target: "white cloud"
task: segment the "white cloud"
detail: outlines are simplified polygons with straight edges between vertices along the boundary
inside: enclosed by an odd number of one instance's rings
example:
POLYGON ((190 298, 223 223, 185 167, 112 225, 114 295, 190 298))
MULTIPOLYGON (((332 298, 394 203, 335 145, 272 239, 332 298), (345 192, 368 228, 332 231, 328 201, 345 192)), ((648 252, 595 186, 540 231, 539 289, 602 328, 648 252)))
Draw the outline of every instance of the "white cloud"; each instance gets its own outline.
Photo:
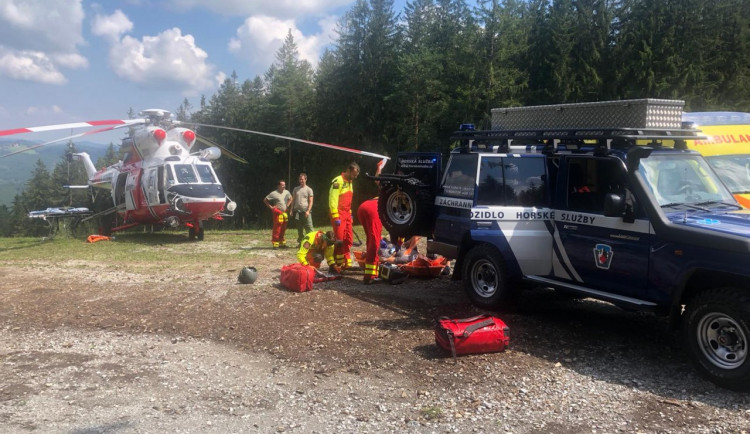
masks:
POLYGON ((59 51, 66 52, 75 51, 77 46, 84 42, 82 34, 82 24, 84 16, 81 0, 65 1, 25 0, 0 0, 0 40, 5 47, 21 50, 35 50, 47 52, 59 51))
POLYGON ((0 75, 19 80, 28 80, 48 84, 62 84, 66 82, 65 78, 52 61, 46 54, 36 51, 29 51, 9 50, 0 48, 0 75))
POLYGON ((62 54, 56 54, 50 55, 54 63, 63 67, 72 69, 76 69, 88 67, 88 60, 84 57, 76 53, 64 53, 62 54))
POLYGON ((140 40, 127 35, 117 38, 111 38, 128 27, 122 23, 131 22, 119 11, 109 17, 104 17, 99 22, 102 26, 100 35, 105 36, 110 42, 109 62, 112 69, 118 76, 146 87, 164 87, 182 90, 187 95, 197 95, 203 91, 215 88, 217 73, 214 66, 207 62, 207 53, 196 45, 192 35, 183 35, 180 29, 176 27, 165 31, 155 36, 145 36, 140 40))
POLYGON ((82 32, 82 24, 84 16, 81 0, 56 1, 36 0, 0 0, 0 74, 14 79, 32 81, 50 84, 61 84, 67 82, 59 68, 82 68, 88 66, 88 61, 78 53, 77 47, 84 43, 82 32))
POLYGON ((223 84, 227 77, 227 75, 223 72, 218 72, 214 78, 216 86, 216 87, 220 87, 221 84, 223 84))
POLYGON ((195 8, 205 8, 220 15, 235 16, 266 15, 280 17, 280 19, 324 14, 331 10, 353 3, 353 0, 278 0, 274 1, 262 0, 214 0, 210 1, 200 0, 171 0, 171 4, 175 10, 187 10, 195 8))
POLYGON ((290 30, 298 51, 300 59, 305 59, 313 65, 317 65, 322 48, 331 43, 331 39, 336 23, 335 17, 328 17, 320 21, 321 32, 315 35, 305 36, 297 27, 293 20, 280 20, 274 17, 262 16, 251 16, 237 29, 236 36, 229 41, 228 49, 239 58, 246 60, 250 65, 260 68, 266 68, 275 61, 275 55, 282 46, 290 30))
POLYGON ((133 27, 133 23, 128 18, 122 11, 118 9, 110 16, 96 15, 92 23, 92 33, 99 36, 102 36, 111 40, 118 40, 120 36, 131 31, 133 27))
POLYGON ((59 106, 55 105, 49 106, 29 106, 24 110, 24 114, 31 116, 35 116, 53 114, 62 114, 63 110, 59 106))

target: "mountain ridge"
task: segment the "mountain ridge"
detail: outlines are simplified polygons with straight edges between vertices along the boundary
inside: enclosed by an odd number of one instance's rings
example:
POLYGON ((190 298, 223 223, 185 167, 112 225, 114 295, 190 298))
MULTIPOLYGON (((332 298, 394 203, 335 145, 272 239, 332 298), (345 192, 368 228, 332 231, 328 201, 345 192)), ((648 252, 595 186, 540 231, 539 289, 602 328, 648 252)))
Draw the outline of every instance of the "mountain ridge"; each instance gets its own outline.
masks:
MULTIPOLYGON (((34 169, 38 160, 42 161, 50 174, 54 169, 55 165, 64 158, 67 151, 67 144, 59 143, 16 154, 0 159, 0 205, 11 206, 15 195, 21 193, 25 187, 26 182, 32 177, 34 169)), ((94 162, 105 155, 109 145, 87 141, 74 141, 77 152, 87 152, 94 162)), ((0 140, 0 155, 4 155, 37 145, 40 142, 20 139, 12 140, 0 140)))

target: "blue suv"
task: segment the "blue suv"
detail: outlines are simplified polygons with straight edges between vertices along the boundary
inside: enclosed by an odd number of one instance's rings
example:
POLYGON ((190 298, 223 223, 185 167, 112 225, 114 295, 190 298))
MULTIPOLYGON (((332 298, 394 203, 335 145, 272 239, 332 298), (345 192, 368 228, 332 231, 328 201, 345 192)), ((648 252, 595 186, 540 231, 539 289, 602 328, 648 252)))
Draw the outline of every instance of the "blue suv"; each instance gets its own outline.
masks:
MULTIPOLYGON (((675 326, 681 326, 690 354, 700 372, 716 384, 735 390, 750 390, 750 211, 742 209, 699 153, 687 150, 686 141, 696 138, 699 131, 687 128, 591 128, 574 129, 459 131, 452 137, 458 145, 451 153, 443 172, 439 154, 418 154, 416 159, 425 163, 418 174, 400 167, 395 174, 381 177, 380 215, 385 228, 400 236, 418 234, 428 236, 428 251, 456 260, 453 278, 462 280, 468 297, 479 307, 496 308, 511 303, 527 284, 548 286, 575 296, 596 298, 630 310, 647 311, 669 316, 675 326)), ((414 154, 402 158, 414 161, 414 154)))

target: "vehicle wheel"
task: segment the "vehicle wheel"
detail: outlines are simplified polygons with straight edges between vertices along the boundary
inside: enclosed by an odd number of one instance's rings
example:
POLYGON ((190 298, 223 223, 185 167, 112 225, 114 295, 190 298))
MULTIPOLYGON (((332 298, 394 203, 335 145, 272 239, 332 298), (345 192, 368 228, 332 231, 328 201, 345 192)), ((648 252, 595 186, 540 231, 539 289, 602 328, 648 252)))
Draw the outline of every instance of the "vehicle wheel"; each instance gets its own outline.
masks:
POLYGON ((702 375, 722 387, 739 391, 750 391, 750 360, 748 347, 750 336, 750 293, 734 288, 719 288, 706 291, 698 295, 686 306, 685 319, 683 323, 683 332, 692 360, 702 375))
POLYGON ((189 240, 193 241, 196 237, 196 232, 194 227, 189 227, 189 240))
POLYGON ((515 299, 518 293, 518 287, 509 282, 503 258, 495 248, 488 245, 480 245, 469 250, 463 261, 462 277, 467 295, 475 305, 485 308, 494 308, 509 304, 515 299))
POLYGON ((432 203, 429 192, 408 186, 402 188, 391 186, 380 196, 378 204, 379 216, 384 227, 393 237, 408 237, 414 235, 428 235, 428 224, 431 220, 432 203))
POLYGON ((197 232, 197 240, 199 241, 203 241, 204 239, 204 228, 201 227, 197 232))

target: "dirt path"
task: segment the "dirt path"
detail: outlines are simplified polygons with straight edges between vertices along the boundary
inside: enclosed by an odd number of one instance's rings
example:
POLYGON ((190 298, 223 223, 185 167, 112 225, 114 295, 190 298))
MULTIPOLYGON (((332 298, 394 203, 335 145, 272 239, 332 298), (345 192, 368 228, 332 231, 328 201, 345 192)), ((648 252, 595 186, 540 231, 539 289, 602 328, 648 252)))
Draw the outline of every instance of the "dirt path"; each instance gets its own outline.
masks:
MULTIPOLYGON (((455 363, 435 346, 431 322, 439 315, 471 315, 477 313, 464 296, 459 283, 447 279, 411 280, 402 285, 362 285, 356 275, 319 285, 310 293, 295 294, 278 286, 278 264, 288 262, 289 252, 267 252, 254 258, 262 277, 253 285, 239 285, 235 281, 241 262, 158 273, 138 262, 101 274, 106 264, 82 261, 53 266, 42 263, 15 263, 0 267, 0 431, 9 432, 354 432, 750 432, 750 397, 722 390, 696 376, 677 340, 660 317, 628 313, 598 301, 569 301, 548 290, 529 290, 517 311, 500 315, 511 327, 511 347, 504 353, 462 357, 455 363)), ((194 248, 217 248, 206 242, 194 248)))

